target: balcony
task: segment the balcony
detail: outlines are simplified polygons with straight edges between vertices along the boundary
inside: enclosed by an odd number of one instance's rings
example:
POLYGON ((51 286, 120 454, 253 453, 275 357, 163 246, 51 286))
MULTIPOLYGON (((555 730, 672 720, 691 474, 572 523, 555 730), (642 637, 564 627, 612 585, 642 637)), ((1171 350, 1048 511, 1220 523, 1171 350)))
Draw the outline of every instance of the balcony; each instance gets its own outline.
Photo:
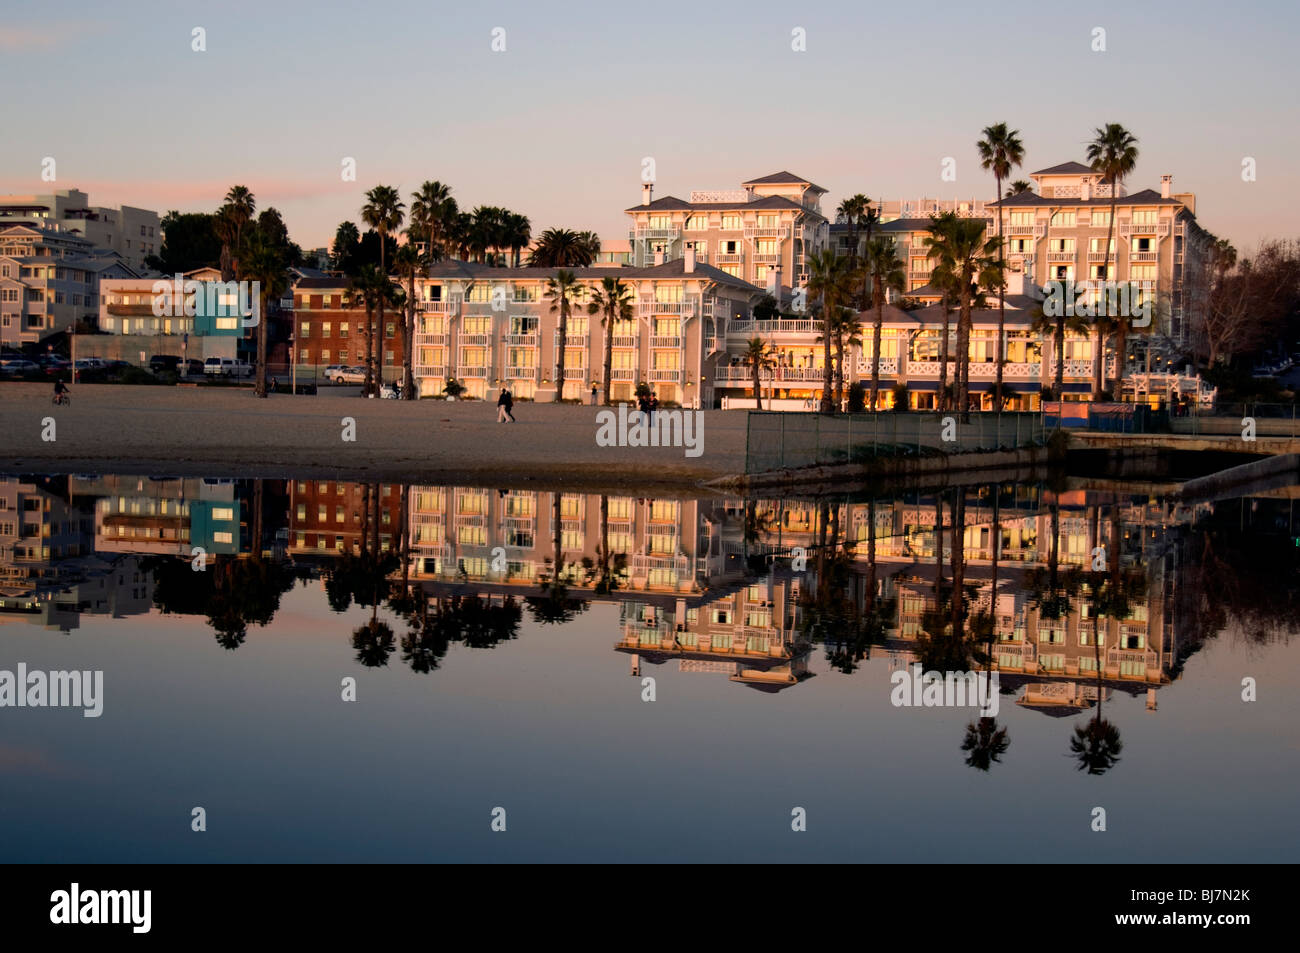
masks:
POLYGON ((812 319, 788 319, 752 320, 734 321, 729 324, 727 331, 729 335, 742 336, 759 335, 816 333, 820 331, 820 322, 812 319))
POLYGON ((564 373, 564 378, 566 381, 573 380, 585 380, 587 377, 587 369, 583 367, 566 367, 564 373))
POLYGON ((669 369, 663 368, 652 368, 647 375, 651 382, 676 383, 682 379, 682 371, 678 368, 669 369))
POLYGON ((931 272, 925 271, 919 271, 913 270, 908 272, 910 280, 926 281, 930 280, 931 272))
POLYGON ((633 240, 666 240, 670 241, 678 239, 681 234, 681 228, 677 226, 665 228, 653 228, 646 226, 638 226, 629 230, 629 238, 633 240))
POLYGON ((1076 256, 1076 251, 1049 251, 1047 255, 1047 259, 1049 263, 1074 263, 1076 256))
POLYGON ((1136 263, 1157 262, 1159 257, 1158 252, 1151 251, 1141 252, 1130 252, 1130 262, 1136 263))
POLYGON ((651 348, 680 348, 682 343, 682 338, 679 336, 651 336, 651 348))
POLYGON ((757 265, 773 265, 779 263, 780 256, 776 254, 756 254, 752 256, 752 262, 757 265))
POLYGON ((1171 223, 1167 219, 1156 223, 1135 224, 1129 223, 1119 223, 1119 237, 1140 236, 1154 236, 1167 237, 1170 233, 1171 223))
POLYGON ((462 334, 459 339, 459 343, 463 346, 491 346, 493 342, 493 336, 490 334, 462 334))
POLYGON ((424 312, 448 314, 455 314, 458 309, 459 302, 445 301, 435 301, 421 300, 416 302, 416 312, 424 312))
POLYGON ((532 379, 536 377, 537 368, 535 366, 513 365, 507 365, 505 369, 505 377, 512 380, 527 379, 532 379))
POLYGON ((447 376, 448 368, 446 364, 429 365, 425 364, 415 363, 413 366, 413 371, 416 377, 425 377, 443 379, 447 376))
MULTIPOLYGON (((893 375, 897 374, 899 360, 895 357, 882 357, 879 364, 879 371, 882 376, 887 375, 893 375)), ((870 375, 872 372, 873 360, 868 358, 858 360, 857 371, 859 375, 870 375)))
POLYGON ((472 366, 460 365, 457 369, 456 377, 459 379, 466 378, 482 378, 486 379, 490 374, 490 368, 485 365, 472 366))
POLYGON ((637 378, 637 370, 634 368, 611 368, 611 380, 616 381, 635 381, 637 378))
POLYGON ((612 348, 636 348, 638 344, 639 335, 614 335, 612 338, 612 348))
POLYGON ((536 347, 538 343, 538 335, 535 333, 511 334, 505 334, 505 344, 508 346, 521 347, 536 347))
POLYGON ((668 315, 690 317, 696 314, 696 302, 691 299, 678 302, 641 301, 638 304, 638 314, 644 316, 663 314, 668 315))
POLYGON ((744 262, 744 254, 729 254, 719 253, 716 258, 716 262, 719 266, 729 264, 739 264, 744 262))
POLYGON ((790 237, 790 226, 768 226, 746 225, 743 230, 744 237, 747 239, 773 237, 782 240, 790 237))
POLYGON ((1047 224, 1035 224, 1025 225, 1013 224, 1007 226, 1004 230, 1004 236, 1029 236, 1040 237, 1046 234, 1047 224))
POLYGON ((1098 251, 1089 251, 1087 257, 1089 263, 1105 264, 1109 262, 1114 254, 1098 251))
MULTIPOLYGON (((568 332, 565 336, 565 348, 585 348, 588 344, 588 335, 585 333, 577 334, 568 332)), ((558 344, 559 338, 559 331, 553 332, 553 342, 558 344)))

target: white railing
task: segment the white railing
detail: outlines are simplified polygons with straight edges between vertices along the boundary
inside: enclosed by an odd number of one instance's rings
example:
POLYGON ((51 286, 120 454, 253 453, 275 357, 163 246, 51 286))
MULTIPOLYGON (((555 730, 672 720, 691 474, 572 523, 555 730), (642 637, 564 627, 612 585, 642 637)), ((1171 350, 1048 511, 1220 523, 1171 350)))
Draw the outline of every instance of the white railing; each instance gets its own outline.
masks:
POLYGON ((652 228, 644 226, 639 226, 630 230, 629 237, 636 240, 675 239, 681 235, 681 227, 657 228, 652 228))
POLYGON ((773 237, 784 240, 790 236, 790 226, 767 226, 745 225, 743 231, 745 239, 751 239, 757 237, 773 237))
POLYGON ((933 272, 913 270, 909 272, 909 278, 915 280, 928 280, 933 272))
POLYGON ((490 369, 486 366, 475 366, 459 365, 457 369, 457 378, 485 378, 489 376, 490 369))
POLYGON ((530 379, 535 377, 537 369, 535 366, 507 365, 505 369, 505 377, 512 379, 530 379))
POLYGON ((620 381, 633 381, 637 379, 637 370, 634 368, 611 368, 611 380, 620 381))
POLYGON ((736 264, 743 263, 744 258, 744 254, 731 254, 719 253, 717 256, 717 264, 721 265, 726 264, 736 264))
POLYGON ((416 310, 426 312, 447 314, 456 312, 459 302, 445 301, 435 301, 421 300, 416 302, 416 310))
MULTIPOLYGON (((583 347, 587 346, 588 338, 586 334, 567 333, 565 336, 565 346, 569 348, 583 347)), ((553 342, 558 343, 559 339, 559 330, 553 332, 553 342)))
MULTIPOLYGON (((879 371, 881 375, 893 375, 897 373, 898 367, 898 361, 897 357, 884 357, 880 358, 879 371)), ((873 361, 869 357, 858 360, 857 369, 859 374, 868 375, 872 374, 873 361)))
POLYGON ((1130 262, 1154 262, 1158 261, 1158 252, 1131 252, 1130 257, 1130 262))
POLYGON ((459 344, 463 346, 490 346, 493 342, 491 334, 462 334, 459 339, 459 344))
POLYGON ((681 348, 682 338, 679 336, 652 336, 650 346, 653 348, 681 348))
POLYGON ((1171 224, 1167 219, 1156 223, 1141 224, 1123 223, 1119 224, 1119 233, 1122 238, 1135 235, 1150 235, 1169 236, 1171 224))
POLYGON ((612 347, 617 348, 635 348, 638 344, 638 335, 614 335, 612 338, 612 347))
POLYGON ((654 382, 674 383, 680 381, 682 372, 678 369, 651 368, 648 373, 649 379, 654 382))
POLYGON ((538 342, 538 336, 535 332, 525 334, 509 334, 505 335, 505 343, 509 346, 537 346, 538 342))
POLYGON ((418 377, 433 377, 442 379, 447 376, 447 365, 443 364, 433 365, 415 363, 414 368, 414 374, 418 377))
POLYGON ((1107 263, 1113 257, 1111 253, 1095 251, 1089 251, 1087 257, 1088 263, 1107 263))
POLYGON ((667 315, 694 316, 696 308, 696 302, 692 299, 679 302, 642 301, 638 303, 638 314, 645 315, 663 314, 667 315))
POLYGON ((1076 251, 1050 251, 1048 254, 1048 263, 1057 262, 1074 263, 1076 256, 1076 251))
POLYGON ((445 333, 419 332, 418 330, 413 337, 414 346, 445 346, 448 342, 449 335, 445 333))
POLYGON ((780 255, 772 254, 755 254, 752 258, 752 262, 757 265, 769 265, 776 264, 779 260, 780 255))

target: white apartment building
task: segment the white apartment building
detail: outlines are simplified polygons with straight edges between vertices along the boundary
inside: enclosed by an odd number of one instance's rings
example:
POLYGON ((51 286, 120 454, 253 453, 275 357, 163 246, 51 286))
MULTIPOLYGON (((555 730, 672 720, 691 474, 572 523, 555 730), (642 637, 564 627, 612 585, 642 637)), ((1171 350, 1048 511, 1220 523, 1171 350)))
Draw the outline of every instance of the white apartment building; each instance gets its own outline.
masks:
POLYGON ((99 310, 98 293, 100 282, 107 279, 137 277, 137 273, 115 252, 104 249, 56 224, 0 224, 0 343, 9 348, 38 342, 55 333, 66 331, 81 319, 93 319, 99 310))
POLYGON ((79 235, 98 247, 117 251, 125 262, 137 271, 144 271, 144 257, 157 254, 161 251, 162 233, 159 216, 155 211, 127 206, 116 208, 89 205, 89 196, 80 190, 70 189, 47 194, 0 195, 0 227, 21 222, 44 225, 56 224, 68 232, 79 235))
POLYGON ((696 259, 760 288, 799 286, 808 280, 808 258, 829 244, 829 224, 819 205, 826 190, 797 175, 784 171, 743 182, 741 189, 732 191, 691 191, 688 201, 671 196, 653 199, 653 184, 644 184, 642 204, 625 210, 630 218, 631 264, 642 267, 653 262, 659 252, 669 261, 683 257, 688 246, 695 248, 696 259))

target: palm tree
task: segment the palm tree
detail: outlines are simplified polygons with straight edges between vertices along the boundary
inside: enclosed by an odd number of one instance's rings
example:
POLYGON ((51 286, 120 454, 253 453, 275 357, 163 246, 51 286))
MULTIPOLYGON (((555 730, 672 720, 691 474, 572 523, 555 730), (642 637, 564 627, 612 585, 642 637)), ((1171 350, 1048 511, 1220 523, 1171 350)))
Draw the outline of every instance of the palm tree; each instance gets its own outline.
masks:
POLYGON ((528 261, 529 267, 552 267, 567 268, 588 266, 595 258, 588 241, 579 233, 563 228, 548 228, 541 233, 528 261))
POLYGON ((551 302, 550 309, 551 313, 559 312, 558 337, 556 348, 556 394, 553 402, 562 402, 565 380, 565 363, 568 321, 572 304, 582 287, 578 281, 573 271, 560 268, 554 277, 548 279, 544 297, 551 302))
POLYGON ((257 327, 257 347, 255 395, 260 398, 267 398, 267 379, 266 370, 268 311, 269 301, 280 297, 288 286, 286 249, 256 233, 250 241, 243 265, 243 270, 248 279, 259 283, 259 319, 257 327))
POLYGON ((368 264, 360 267, 356 275, 352 278, 347 291, 347 306, 351 308, 364 307, 366 314, 366 328, 364 333, 366 348, 366 377, 362 393, 370 394, 374 377, 374 338, 371 332, 375 310, 381 306, 381 302, 392 299, 392 282, 376 266, 368 264))
POLYGON ((887 237, 880 237, 868 242, 865 252, 865 264, 872 281, 872 302, 875 307, 875 319, 873 323, 873 354, 870 399, 870 409, 877 410, 880 372, 880 351, 886 288, 893 288, 900 291, 904 288, 905 281, 904 264, 897 254, 896 246, 893 240, 887 237))
POLYGON ((937 261, 936 267, 951 275, 957 291, 959 308, 958 337, 958 377, 959 409, 963 415, 969 414, 969 350, 972 305, 975 301, 977 284, 1001 279, 998 257, 999 239, 985 239, 985 225, 981 219, 961 218, 952 213, 933 217, 929 235, 924 241, 929 257, 937 261))
POLYGON ((849 254, 850 259, 856 261, 858 254, 858 237, 859 229, 866 223, 871 207, 871 201, 864 193, 857 193, 842 200, 836 211, 836 223, 848 225, 850 241, 849 254))
POLYGON ((840 308, 831 325, 831 332, 833 336, 835 365, 834 374, 834 404, 837 409, 842 408, 845 378, 845 347, 862 346, 861 327, 855 310, 851 308, 840 308))
POLYGON ((605 276, 594 290, 587 309, 589 315, 601 314, 601 323, 605 330, 603 371, 604 405, 611 406, 610 394, 612 373, 612 341, 616 322, 628 322, 634 320, 633 309, 634 291, 617 277, 605 276))
POLYGON ((504 235, 505 245, 511 250, 513 267, 520 268, 520 257, 522 249, 531 242, 531 223, 527 216, 512 212, 507 212, 504 221, 505 228, 504 235))
MULTIPOLYGON (((1005 252, 1003 240, 1002 184, 1014 168, 1023 164, 1024 149, 1017 130, 1009 129, 1005 123, 998 123, 983 129, 983 137, 977 144, 983 169, 994 174, 998 201, 997 222, 998 259, 1000 268, 1005 272, 1005 252)), ((1003 405, 1003 381, 1005 318, 1005 282, 998 289, 998 324, 996 354, 996 379, 994 393, 995 406, 1000 411, 1003 405)))
POLYGON ((234 242, 232 250, 232 267, 237 277, 242 277, 240 270, 239 263, 242 252, 243 232, 256 211, 256 202, 253 193, 245 186, 235 185, 228 192, 225 198, 226 208, 230 210, 229 214, 234 226, 234 242))
POLYGON ((754 390, 756 401, 756 409, 762 411, 761 398, 761 372, 774 366, 775 362, 770 345, 760 337, 756 336, 746 342, 745 362, 750 366, 753 376, 754 390))
POLYGON ((1063 400, 1064 351, 1065 335, 1067 331, 1076 334, 1087 334, 1090 328, 1085 318, 1078 315, 1067 316, 1064 308, 1056 309, 1060 312, 1054 316, 1047 316, 1043 307, 1041 303, 1031 311, 1032 321, 1030 330, 1041 335, 1053 334, 1053 354, 1056 361, 1053 387, 1055 400, 1063 400))
MULTIPOLYGON (((386 260, 386 238, 389 233, 399 229, 404 219, 405 205, 401 202, 398 190, 392 186, 379 185, 366 192, 366 202, 361 211, 361 219, 378 233, 380 241, 380 271, 386 280, 388 276, 386 260)), ((385 294, 378 298, 378 320, 374 328, 374 351, 379 360, 379 372, 376 379, 367 381, 366 394, 377 394, 382 384, 382 335, 385 324, 385 305, 389 296, 385 294)))
POLYGON ((432 264, 445 255, 443 245, 446 240, 449 226, 458 212, 455 201, 451 196, 451 188, 436 179, 423 182, 418 191, 412 193, 410 221, 413 228, 426 243, 426 262, 432 264))
MULTIPOLYGON (((1110 123, 1094 130, 1094 139, 1088 146, 1086 154, 1092 169, 1110 183, 1110 219, 1108 224, 1106 249, 1108 254, 1115 227, 1115 218, 1119 186, 1135 168, 1138 156, 1137 139, 1120 124, 1110 123)), ((1128 320, 1121 320, 1116 330, 1116 371, 1114 395, 1118 400, 1121 396, 1126 359, 1128 320)), ((1114 273, 1108 270, 1106 276, 1107 285, 1113 283, 1118 276, 1118 249, 1116 244, 1114 273)), ((1101 362, 1101 353, 1095 355, 1095 360, 1101 362)))
POLYGON ((1032 191, 1032 185, 1029 181, 1021 179, 1011 183, 1008 189, 1008 196, 1013 196, 1023 194, 1032 191))
POLYGON ((405 309, 403 328, 403 376, 402 399, 409 400, 415 399, 415 388, 413 376, 413 342, 415 326, 415 278, 425 270, 414 244, 408 243, 397 250, 395 261, 395 271, 406 282, 405 309))
POLYGON ((360 240, 360 234, 356 224, 348 220, 339 224, 331 248, 332 264, 335 269, 344 270, 350 266, 349 260, 353 250, 360 240))
POLYGON ((848 295, 852 273, 847 259, 838 258, 832 249, 826 248, 809 257, 810 276, 808 283, 808 294, 821 299, 822 325, 822 339, 824 347, 824 371, 820 413, 832 416, 836 412, 832 397, 833 369, 831 354, 831 343, 834 323, 838 316, 838 312, 848 295))
POLYGON ((229 206, 223 206, 213 215, 213 229, 221 245, 219 265, 223 282, 228 282, 234 280, 235 274, 232 250, 235 245, 238 228, 233 209, 229 206))

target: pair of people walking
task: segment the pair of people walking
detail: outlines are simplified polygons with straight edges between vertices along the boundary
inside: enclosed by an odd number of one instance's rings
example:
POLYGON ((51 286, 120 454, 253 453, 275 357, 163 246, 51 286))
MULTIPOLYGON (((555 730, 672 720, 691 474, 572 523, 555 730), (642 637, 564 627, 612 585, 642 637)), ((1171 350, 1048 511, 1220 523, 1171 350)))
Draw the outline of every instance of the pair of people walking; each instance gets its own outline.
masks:
POLYGON ((498 410, 497 422, 517 422, 512 414, 513 396, 508 389, 502 388, 497 402, 498 410))
POLYGON ((647 416, 650 423, 653 424, 655 411, 659 408, 659 401, 655 393, 651 392, 650 393, 641 395, 638 399, 638 406, 640 411, 647 416))

